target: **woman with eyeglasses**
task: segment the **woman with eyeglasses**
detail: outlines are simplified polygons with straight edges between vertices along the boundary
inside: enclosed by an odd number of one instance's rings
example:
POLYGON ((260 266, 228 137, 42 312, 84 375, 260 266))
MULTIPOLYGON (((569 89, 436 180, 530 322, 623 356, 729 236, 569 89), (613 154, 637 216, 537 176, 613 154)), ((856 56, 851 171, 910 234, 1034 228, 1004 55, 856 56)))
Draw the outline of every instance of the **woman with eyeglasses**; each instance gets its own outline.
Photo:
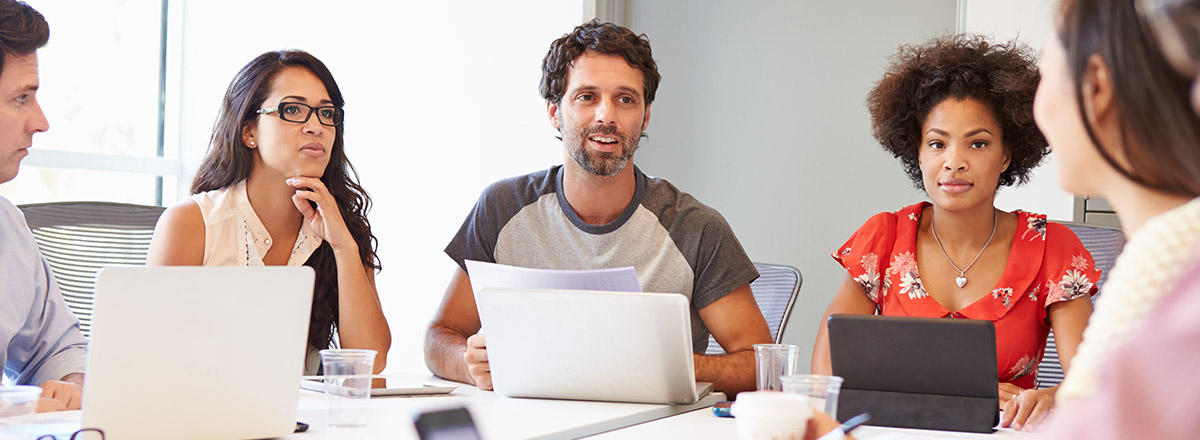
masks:
MULTIPOLYGON (((1000 409, 1017 418, 1010 420, 1017 429, 1036 424, 1054 405, 1056 387, 1038 389, 1036 380, 1049 330, 1054 329, 1063 368, 1067 370, 1091 311, 1090 299, 1100 274, 1090 254, 1066 226, 1048 222, 1044 215, 1021 211, 1006 212, 993 205, 999 188, 1025 182, 1049 150, 1032 119, 1032 102, 1038 79, 1031 49, 1017 43, 995 44, 980 36, 956 35, 902 48, 867 99, 875 137, 888 152, 898 157, 913 183, 927 194, 930 201, 871 216, 832 256, 847 271, 845 280, 826 310, 826 315, 841 313, 986 320, 995 323, 1000 409)), ((826 320, 822 320, 814 346, 811 370, 818 375, 831 373, 826 320)))
POLYGON ((380 268, 375 248, 376 242, 366 215, 371 203, 344 151, 343 97, 331 73, 320 60, 303 51, 280 51, 261 54, 238 72, 225 93, 207 154, 193 180, 190 198, 164 211, 155 229, 147 265, 206 265, 217 266, 308 265, 316 274, 304 372, 315 375, 321 363, 317 352, 336 342, 341 348, 376 349, 375 372, 383 370, 392 338, 375 289, 374 272, 380 268))

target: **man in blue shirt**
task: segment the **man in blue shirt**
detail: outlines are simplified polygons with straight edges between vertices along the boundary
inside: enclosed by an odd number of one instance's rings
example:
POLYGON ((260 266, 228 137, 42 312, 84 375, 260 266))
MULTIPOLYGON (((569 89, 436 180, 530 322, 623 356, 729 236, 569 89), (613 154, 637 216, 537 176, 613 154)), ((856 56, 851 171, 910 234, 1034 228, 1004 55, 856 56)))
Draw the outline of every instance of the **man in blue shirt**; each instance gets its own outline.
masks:
MULTIPOLYGON (((7 199, 0 197, 0 358, 4 363, 4 374, 18 384, 35 384, 42 387, 43 392, 38 411, 49 411, 79 409, 86 356, 86 341, 79 329, 78 320, 68 308, 47 263, 40 253, 21 212, 7 199)), ((23 2, 0 0, 0 184, 12 180, 17 174, 19 163, 28 153, 33 134, 48 130, 48 123, 36 99, 39 82, 36 50, 47 43, 49 34, 47 23, 42 15, 23 2)))

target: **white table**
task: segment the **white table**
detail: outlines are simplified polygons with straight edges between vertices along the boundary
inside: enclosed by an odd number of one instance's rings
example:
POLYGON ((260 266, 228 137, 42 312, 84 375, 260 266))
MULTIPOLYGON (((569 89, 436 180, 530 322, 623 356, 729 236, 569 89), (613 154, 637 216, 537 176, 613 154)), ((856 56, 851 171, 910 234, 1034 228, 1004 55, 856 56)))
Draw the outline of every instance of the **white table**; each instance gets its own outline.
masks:
MULTIPOLYGON (((281 438, 299 440, 344 439, 389 439, 402 440, 418 438, 412 422, 415 415, 425 411, 462 406, 468 408, 482 437, 487 440, 524 439, 572 439, 604 432, 711 406, 726 397, 721 393, 712 394, 691 405, 660 405, 516 398, 508 398, 467 385, 438 380, 427 375, 397 375, 410 379, 455 385, 459 388, 449 395, 414 397, 393 397, 373 398, 365 403, 369 421, 366 427, 331 429, 327 425, 328 403, 324 394, 300 390, 297 419, 310 425, 309 432, 292 434, 281 438)), ((38 414, 38 434, 71 432, 79 427, 80 411, 38 414)))
POLYGON ((523 439, 571 439, 621 428, 705 407, 725 398, 723 394, 709 396, 692 405, 660 405, 512 398, 508 398, 463 385, 450 396, 371 398, 367 427, 330 429, 326 425, 327 415, 326 396, 302 391, 297 419, 311 425, 309 432, 294 434, 284 438, 297 440, 386 438, 393 439, 417 439, 412 420, 421 411, 462 406, 469 410, 480 433, 486 440, 523 439))
MULTIPOLYGON (((715 417, 710 408, 704 408, 671 417, 601 434, 589 438, 599 440, 644 439, 675 438, 694 440, 714 439, 732 440, 736 439, 736 419, 715 417)), ((1022 438, 1028 434, 1005 429, 989 434, 879 427, 871 426, 863 426, 851 433, 856 439, 895 440, 954 439, 979 439, 1022 438)))
MULTIPOLYGON (((692 440, 736 440, 735 419, 713 417, 710 406, 726 397, 721 393, 712 394, 691 405, 658 405, 538 399, 508 398, 467 385, 443 381, 424 374, 398 375, 408 379, 454 385, 459 388, 449 395, 417 397, 396 397, 372 398, 367 402, 368 424, 361 428, 328 429, 326 395, 300 390, 297 419, 310 425, 309 432, 293 434, 282 438, 296 440, 346 439, 418 439, 412 421, 419 412, 462 406, 468 408, 484 440, 529 439, 568 439, 589 436, 602 440, 680 438, 692 440)), ((992 434, 980 434, 864 426, 854 432, 855 438, 883 440, 966 439, 990 439, 1024 436, 1010 430, 1002 430, 992 434)), ((80 411, 38 414, 39 424, 55 433, 69 432, 79 427, 80 411)))

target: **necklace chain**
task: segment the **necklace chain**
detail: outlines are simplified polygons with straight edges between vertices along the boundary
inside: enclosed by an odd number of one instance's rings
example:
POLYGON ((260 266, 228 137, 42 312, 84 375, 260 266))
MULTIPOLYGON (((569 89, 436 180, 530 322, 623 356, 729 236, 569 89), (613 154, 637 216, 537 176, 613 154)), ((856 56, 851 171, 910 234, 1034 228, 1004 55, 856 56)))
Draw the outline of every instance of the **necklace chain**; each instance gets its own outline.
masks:
POLYGON ((936 242, 944 256, 947 260, 960 274, 956 281, 961 289, 966 283, 965 272, 971 268, 980 257, 994 237, 997 227, 997 212, 993 208, 993 229, 991 234, 977 255, 965 269, 960 269, 947 254, 938 237, 936 231, 936 217, 931 218, 931 230, 936 242))

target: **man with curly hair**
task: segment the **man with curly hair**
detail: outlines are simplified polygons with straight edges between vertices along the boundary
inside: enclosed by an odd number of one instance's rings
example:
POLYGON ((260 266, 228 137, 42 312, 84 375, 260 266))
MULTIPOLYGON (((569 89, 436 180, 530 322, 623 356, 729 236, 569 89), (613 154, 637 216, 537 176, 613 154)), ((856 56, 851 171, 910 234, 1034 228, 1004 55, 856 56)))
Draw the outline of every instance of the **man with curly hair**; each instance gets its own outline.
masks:
MULTIPOLYGON (((938 38, 918 46, 904 46, 867 99, 875 137, 885 150, 897 157, 915 186, 925 191, 930 200, 871 217, 832 256, 849 272, 826 312, 925 317, 950 317, 993 321, 996 330, 1000 404, 1015 426, 1034 426, 1053 406, 1056 387, 1037 390, 1036 377, 1049 330, 1054 330, 1064 371, 1068 369, 1092 309, 1090 299, 1100 274, 1090 254, 1066 226, 1045 222, 1045 216, 1022 211, 1006 212, 993 207, 998 188, 1023 183, 1048 152, 1048 145, 1032 119, 1032 104, 1039 78, 1030 49, 1015 42, 994 44, 979 36, 960 35, 938 38)), ((815 374, 830 374, 827 328, 822 319, 811 365, 815 374)))
POLYGON ((461 266, 450 282, 441 307, 426 335, 426 363, 437 376, 492 389, 485 341, 464 260, 475 260, 527 267, 558 269, 589 269, 634 266, 644 291, 682 294, 690 298, 695 375, 697 381, 712 382, 716 390, 731 394, 756 388, 752 344, 773 341, 748 285, 759 275, 722 216, 662 179, 647 176, 631 162, 650 119, 650 110, 660 78, 647 38, 620 26, 592 21, 553 42, 544 60, 540 89, 551 125, 559 131, 564 150, 564 164, 546 170, 497 182, 486 189, 445 252, 461 266), (710 332, 728 354, 723 356, 704 356, 710 332))

